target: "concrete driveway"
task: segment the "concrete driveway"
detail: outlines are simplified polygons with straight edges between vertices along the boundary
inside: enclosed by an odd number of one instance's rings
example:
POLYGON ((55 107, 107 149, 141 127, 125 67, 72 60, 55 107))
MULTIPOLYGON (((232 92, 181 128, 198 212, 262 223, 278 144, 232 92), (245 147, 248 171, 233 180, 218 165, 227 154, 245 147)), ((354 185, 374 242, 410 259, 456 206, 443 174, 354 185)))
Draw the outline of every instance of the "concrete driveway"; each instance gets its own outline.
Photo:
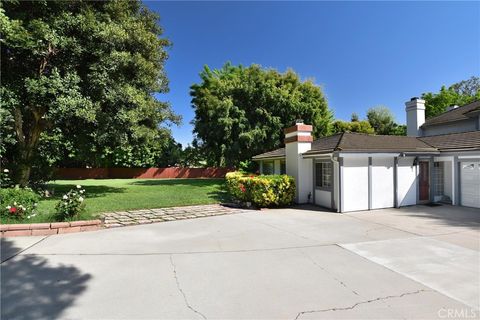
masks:
POLYGON ((407 208, 341 214, 325 212, 313 207, 259 211, 229 215, 55 236, 2 239, 1 292, 1 319, 7 319, 242 319, 387 319, 428 319, 479 318, 480 282, 480 210, 446 206, 436 207, 418 206, 407 208))

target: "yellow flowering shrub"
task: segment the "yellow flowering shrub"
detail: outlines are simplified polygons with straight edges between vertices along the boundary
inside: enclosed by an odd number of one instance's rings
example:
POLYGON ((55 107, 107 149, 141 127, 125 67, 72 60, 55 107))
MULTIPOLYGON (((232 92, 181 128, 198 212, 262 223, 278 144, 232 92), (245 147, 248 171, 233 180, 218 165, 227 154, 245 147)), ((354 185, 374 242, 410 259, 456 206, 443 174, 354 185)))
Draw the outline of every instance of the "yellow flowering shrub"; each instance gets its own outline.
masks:
POLYGON ((231 196, 240 201, 245 202, 250 202, 258 207, 277 207, 286 206, 292 204, 295 196, 295 183, 293 178, 287 175, 261 175, 257 176, 251 175, 246 175, 239 172, 231 172, 226 175, 226 182, 227 188, 231 196))

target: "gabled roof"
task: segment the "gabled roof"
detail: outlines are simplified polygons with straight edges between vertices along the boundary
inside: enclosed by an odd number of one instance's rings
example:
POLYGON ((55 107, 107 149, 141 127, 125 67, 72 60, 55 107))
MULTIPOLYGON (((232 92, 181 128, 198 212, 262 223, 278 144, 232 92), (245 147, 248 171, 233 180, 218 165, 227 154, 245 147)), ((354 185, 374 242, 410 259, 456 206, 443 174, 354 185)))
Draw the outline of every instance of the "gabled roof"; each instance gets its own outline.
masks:
POLYGON ((419 137, 418 139, 423 141, 441 151, 469 150, 480 150, 480 131, 470 131, 472 132, 456 133, 448 134, 431 136, 425 137, 419 137))
POLYGON ((424 124, 421 127, 423 128, 434 125, 442 124, 464 120, 468 119, 476 113, 475 111, 480 111, 480 100, 478 100, 466 105, 445 112, 441 114, 426 120, 424 124))

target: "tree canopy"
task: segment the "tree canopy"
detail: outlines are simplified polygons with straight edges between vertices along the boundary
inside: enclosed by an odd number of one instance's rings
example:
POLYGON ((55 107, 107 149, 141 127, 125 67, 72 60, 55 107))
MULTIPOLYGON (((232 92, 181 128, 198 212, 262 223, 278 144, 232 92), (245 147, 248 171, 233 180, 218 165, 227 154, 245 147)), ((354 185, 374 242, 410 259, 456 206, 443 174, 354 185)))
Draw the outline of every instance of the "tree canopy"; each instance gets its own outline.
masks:
POLYGON ((434 93, 430 92, 422 94, 422 99, 426 100, 426 118, 431 118, 446 111, 447 107, 453 105, 457 105, 461 106, 480 99, 480 78, 472 76, 470 79, 464 80, 447 87, 443 85, 438 93, 434 93))
POLYGON ((198 146, 202 148, 208 164, 234 166, 245 160, 249 159, 254 155, 282 146, 284 138, 283 129, 294 124, 296 119, 303 119, 305 123, 312 124, 314 128, 314 136, 319 137, 330 133, 330 125, 332 118, 332 114, 328 108, 326 99, 320 87, 310 80, 302 81, 298 75, 292 70, 281 73, 273 69, 265 69, 258 65, 253 65, 246 67, 241 65, 237 66, 227 63, 220 69, 213 70, 206 66, 200 74, 201 82, 191 86, 192 105, 195 111, 195 117, 193 121, 194 131, 198 146))
POLYGON ((154 94, 168 91, 168 83, 163 66, 168 56, 166 49, 171 43, 162 36, 163 31, 158 22, 159 17, 142 5, 140 1, 114 1, 3 1, 0 8, 2 77, 0 122, 2 126, 2 139, 0 149, 3 165, 17 167, 17 181, 24 185, 28 182, 32 169, 44 164, 95 166, 109 165, 128 166, 151 165, 161 160, 164 148, 172 148, 171 134, 165 125, 181 120, 171 110, 169 104, 155 99, 154 94))
POLYGON ((374 134, 375 132, 374 128, 373 128, 369 122, 365 120, 360 120, 355 120, 350 122, 339 120, 334 121, 332 125, 332 132, 335 133, 352 132, 359 133, 374 134))

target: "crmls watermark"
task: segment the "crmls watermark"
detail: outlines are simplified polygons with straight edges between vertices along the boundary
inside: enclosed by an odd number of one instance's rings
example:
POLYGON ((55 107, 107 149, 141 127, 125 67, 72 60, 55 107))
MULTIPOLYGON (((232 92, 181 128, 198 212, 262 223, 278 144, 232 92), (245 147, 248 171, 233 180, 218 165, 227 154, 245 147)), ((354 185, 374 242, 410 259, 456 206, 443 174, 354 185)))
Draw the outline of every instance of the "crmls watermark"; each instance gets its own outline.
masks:
POLYGON ((480 314, 479 310, 464 308, 460 309, 454 308, 441 308, 437 313, 439 317, 439 318, 446 319, 472 319, 477 318, 480 314))

